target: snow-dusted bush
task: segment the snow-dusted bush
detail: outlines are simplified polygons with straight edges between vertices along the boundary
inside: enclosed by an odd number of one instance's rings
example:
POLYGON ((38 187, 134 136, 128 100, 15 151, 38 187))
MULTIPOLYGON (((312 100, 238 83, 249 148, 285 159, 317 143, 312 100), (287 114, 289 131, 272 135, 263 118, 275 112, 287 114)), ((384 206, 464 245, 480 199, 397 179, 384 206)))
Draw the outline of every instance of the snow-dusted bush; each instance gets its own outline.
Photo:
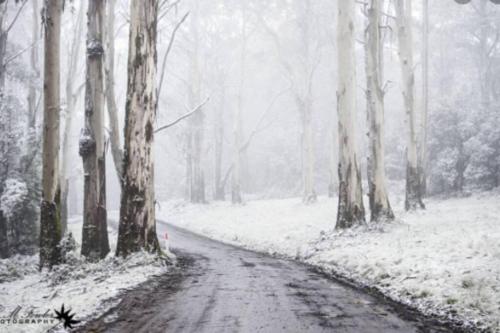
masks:
POLYGON ((6 179, 4 187, 4 191, 0 198, 0 208, 3 212, 4 216, 9 220, 16 215, 22 209, 28 194, 28 190, 25 182, 15 179, 6 179))
POLYGON ((12 281, 19 279, 27 275, 36 273, 38 270, 37 266, 38 262, 38 256, 35 255, 31 256, 25 256, 17 255, 10 258, 0 260, 0 283, 12 281))
POLYGON ((54 285, 61 284, 71 280, 83 279, 89 276, 95 276, 96 279, 103 280, 120 273, 124 273, 130 269, 141 266, 154 266, 159 267, 164 265, 164 261, 156 255, 143 251, 132 254, 126 258, 118 257, 111 253, 103 260, 96 262, 87 261, 84 257, 80 256, 76 251, 71 251, 66 254, 65 263, 54 267, 51 271, 46 271, 42 280, 54 285))
POLYGON ((440 106, 431 112, 429 134, 429 152, 428 163, 429 189, 431 193, 439 193, 462 192, 466 189, 471 188, 491 189, 499 186, 500 182, 500 118, 498 114, 499 105, 491 105, 488 109, 484 109, 477 105, 473 104, 473 100, 465 94, 461 97, 456 96, 449 100, 445 100, 440 106))

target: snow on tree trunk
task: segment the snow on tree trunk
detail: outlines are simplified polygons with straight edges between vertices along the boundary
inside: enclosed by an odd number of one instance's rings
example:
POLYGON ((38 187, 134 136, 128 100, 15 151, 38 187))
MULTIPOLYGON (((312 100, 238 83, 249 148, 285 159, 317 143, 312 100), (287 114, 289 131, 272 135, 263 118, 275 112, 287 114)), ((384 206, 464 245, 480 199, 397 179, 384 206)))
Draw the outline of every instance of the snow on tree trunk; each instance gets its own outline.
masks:
POLYGON ((59 141, 60 87, 60 42, 61 22, 62 2, 58 0, 45 0, 44 35, 45 39, 44 52, 44 109, 43 132, 42 198, 40 210, 41 217, 40 224, 40 268, 46 266, 50 267, 60 262, 61 258, 59 244, 61 237, 60 210, 60 190, 58 184, 59 173, 58 169, 59 141))
POLYGON ((107 219, 105 197, 105 170, 104 161, 105 157, 104 130, 104 102, 103 79, 103 38, 104 2, 97 0, 89 0, 87 16, 87 50, 85 102, 85 123, 80 137, 79 152, 83 160, 84 178, 84 207, 83 216, 82 247, 81 251, 83 255, 91 260, 97 260, 106 256, 109 251, 109 246, 107 232, 107 219))
POLYGON ((375 222, 394 219, 394 215, 390 205, 386 188, 385 166, 384 159, 384 93, 382 87, 382 74, 381 69, 383 47, 381 43, 380 28, 380 15, 382 8, 382 0, 370 0, 368 11, 368 25, 366 31, 365 54, 365 69, 367 81, 366 93, 367 101, 367 114, 369 130, 368 175, 371 220, 375 222))
POLYGON ((416 125, 415 102, 414 98, 415 94, 415 82, 414 67, 412 47, 412 34, 411 29, 412 25, 411 12, 411 0, 395 1, 397 31, 399 47, 399 56, 401 65, 404 106, 406 115, 406 120, 408 127, 408 134, 406 154, 407 159, 406 182, 406 188, 405 209, 410 210, 420 208, 425 208, 422 199, 418 161, 416 125))
POLYGON ((365 222, 365 213, 363 204, 361 176, 356 155, 355 129, 356 107, 356 84, 354 42, 354 1, 339 1, 337 21, 338 77, 337 106, 339 130, 339 163, 338 167, 339 179, 339 201, 336 228, 347 228, 365 222))
POLYGON ((114 64, 115 48, 114 43, 115 23, 115 8, 116 0, 108 0, 107 5, 106 39, 106 63, 105 74, 106 86, 105 93, 107 110, 109 118, 109 132, 112 156, 119 181, 123 172, 122 167, 123 153, 120 142, 120 134, 118 116, 115 93, 114 70, 114 64))
POLYGON ((158 0, 131 0, 127 92, 122 187, 117 255, 124 256, 142 249, 152 252, 158 252, 160 248, 156 233, 155 220, 154 169, 153 149, 154 133, 153 127, 156 119, 157 94, 156 87, 156 63, 157 55, 156 44, 158 5, 158 0))
POLYGON ((62 233, 66 232, 68 212, 68 205, 67 201, 69 188, 69 177, 67 167, 70 161, 70 150, 71 144, 70 135, 72 127, 72 122, 74 115, 76 102, 78 98, 78 92, 74 90, 75 73, 77 72, 79 61, 79 54, 83 28, 84 4, 83 1, 80 6, 76 23, 74 28, 72 41, 70 50, 70 54, 68 58, 68 70, 66 78, 66 108, 63 134, 61 166, 60 174, 61 198, 61 219, 62 233))

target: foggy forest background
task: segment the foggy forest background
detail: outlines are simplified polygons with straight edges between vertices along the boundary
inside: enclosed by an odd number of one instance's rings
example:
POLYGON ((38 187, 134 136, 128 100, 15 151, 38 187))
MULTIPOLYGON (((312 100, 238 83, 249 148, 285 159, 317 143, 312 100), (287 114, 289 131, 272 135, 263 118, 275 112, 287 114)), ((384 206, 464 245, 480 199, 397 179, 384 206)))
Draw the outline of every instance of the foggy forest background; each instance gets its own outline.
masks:
MULTIPOLYGON (((232 170, 236 140, 240 140, 241 201, 268 198, 305 197, 304 204, 314 204, 314 195, 335 196, 338 190, 337 60, 336 1, 183 0, 179 1, 160 1, 157 42, 158 54, 158 104, 156 129, 194 110, 195 114, 155 134, 155 193, 157 202, 180 198, 201 203, 232 199, 232 170), (303 149, 304 121, 300 103, 309 103, 312 134, 312 182, 313 196, 304 193, 305 154, 303 149), (193 130, 199 135, 199 153, 189 138, 193 130), (193 181, 192 163, 198 163, 198 181, 193 181)), ((478 190, 487 190, 500 186, 500 7, 486 0, 475 1, 463 6, 451 1, 430 1, 428 12, 424 11, 421 1, 413 1, 412 22, 417 132, 421 134, 424 89, 428 89, 427 153, 425 166, 427 196, 462 196, 478 190), (428 84, 423 79, 423 25, 425 16, 428 20, 428 84)), ((42 55, 43 39, 40 16, 43 0, 3 1, 0 37, 4 48, 0 81, 3 86, 0 107, 0 193, 3 210, 15 224, 16 244, 10 244, 15 253, 33 253, 37 247, 38 209, 41 193, 42 55)), ((64 178, 68 183, 67 206, 69 215, 83 213, 83 169, 78 147, 84 117, 86 1, 66 1, 62 19, 61 62, 61 143, 64 178)), ((382 14, 383 64, 383 85, 385 93, 385 163, 388 191, 392 205, 403 205, 407 165, 405 156, 407 125, 405 116, 394 5, 386 0, 382 14)), ((360 1, 355 6, 356 110, 354 114, 358 163, 363 178, 364 196, 367 192, 366 177, 368 149, 366 99, 365 52, 366 6, 360 1)), ((115 96, 118 113, 118 133, 123 144, 127 74, 129 3, 123 0, 115 0, 113 35, 115 96)), ((111 152, 109 137, 112 129, 106 112, 107 158, 107 210, 119 209, 120 187, 111 152)))

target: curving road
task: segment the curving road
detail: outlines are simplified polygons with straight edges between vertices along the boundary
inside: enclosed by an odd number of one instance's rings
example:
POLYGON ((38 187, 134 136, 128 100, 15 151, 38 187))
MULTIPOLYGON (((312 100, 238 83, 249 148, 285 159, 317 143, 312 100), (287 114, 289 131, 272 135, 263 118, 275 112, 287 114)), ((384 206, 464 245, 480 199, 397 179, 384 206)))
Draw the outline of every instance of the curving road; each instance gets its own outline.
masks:
POLYGON ((204 238, 163 223, 158 223, 158 232, 161 236, 168 229, 172 245, 179 257, 179 268, 127 292, 119 305, 95 321, 88 324, 83 330, 97 332, 218 332, 351 332, 355 333, 394 332, 447 332, 451 331, 405 310, 398 309, 363 292, 349 287, 325 276, 300 263, 279 259, 233 247, 204 238))

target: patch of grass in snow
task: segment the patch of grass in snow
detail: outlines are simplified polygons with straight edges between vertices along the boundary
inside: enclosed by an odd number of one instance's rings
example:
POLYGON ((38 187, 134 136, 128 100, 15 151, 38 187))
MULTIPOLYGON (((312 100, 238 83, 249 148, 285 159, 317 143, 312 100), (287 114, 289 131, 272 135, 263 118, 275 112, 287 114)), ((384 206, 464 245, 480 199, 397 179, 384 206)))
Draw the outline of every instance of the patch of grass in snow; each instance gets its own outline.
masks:
POLYGON ((473 287, 474 285, 473 281, 470 279, 466 279, 462 280, 462 288, 467 289, 473 287))
POLYGON ((28 256, 16 255, 12 257, 7 259, 0 259, 0 283, 3 283, 13 281, 22 278, 27 275, 37 273, 38 271, 38 255, 28 256))
POLYGON ((116 274, 124 273, 131 268, 149 265, 159 267, 165 265, 165 261, 160 258, 157 255, 142 251, 130 255, 126 258, 118 257, 114 256, 114 253, 110 253, 105 259, 95 262, 88 261, 83 257, 79 256, 76 252, 72 252, 68 253, 66 263, 56 266, 51 270, 43 270, 42 281, 47 282, 52 286, 64 283, 71 280, 76 280, 83 279, 89 276, 94 276, 96 281, 101 282, 116 274))

